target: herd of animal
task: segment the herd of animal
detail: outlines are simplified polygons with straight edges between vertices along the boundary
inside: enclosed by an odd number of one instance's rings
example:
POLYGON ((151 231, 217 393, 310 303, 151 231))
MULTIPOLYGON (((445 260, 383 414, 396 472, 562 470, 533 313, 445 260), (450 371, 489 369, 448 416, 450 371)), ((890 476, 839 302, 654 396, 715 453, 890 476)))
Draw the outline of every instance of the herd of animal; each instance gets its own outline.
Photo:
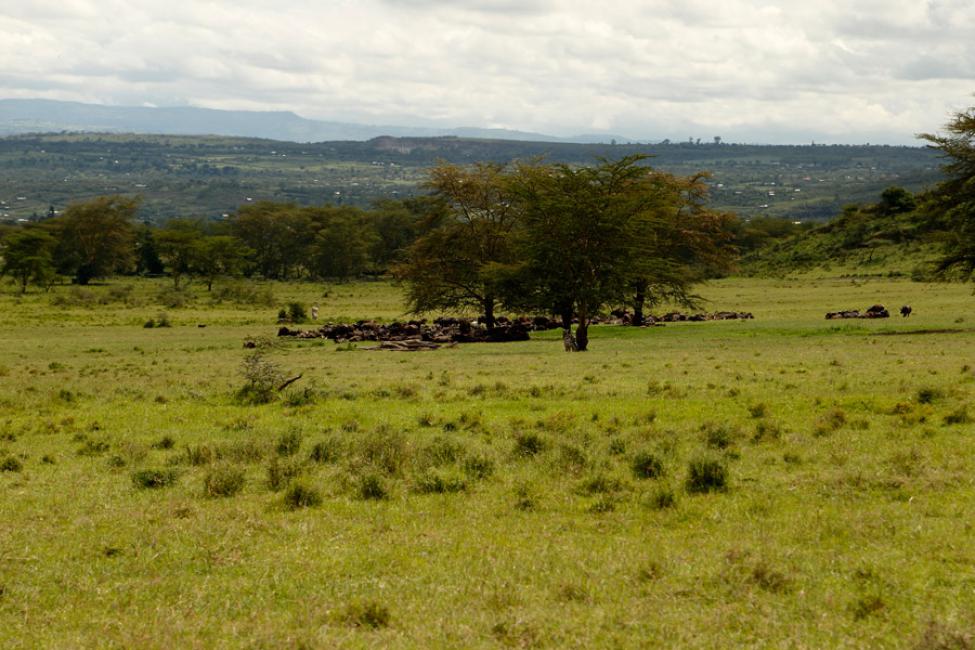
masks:
MULTIPOLYGON (((890 318, 890 313, 883 305, 877 304, 868 308, 863 312, 856 310, 849 310, 833 312, 827 312, 825 317, 827 320, 840 319, 863 319, 890 318)), ((909 317, 912 313, 912 307, 908 305, 903 305, 899 311, 902 317, 909 317)))

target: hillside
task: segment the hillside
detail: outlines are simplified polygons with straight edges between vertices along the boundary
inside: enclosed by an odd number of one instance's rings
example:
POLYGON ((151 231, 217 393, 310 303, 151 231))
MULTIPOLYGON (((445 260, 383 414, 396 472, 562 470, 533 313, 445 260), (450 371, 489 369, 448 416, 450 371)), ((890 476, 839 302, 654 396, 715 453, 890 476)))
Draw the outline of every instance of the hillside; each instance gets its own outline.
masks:
POLYGON ((769 146, 725 144, 661 143, 650 145, 615 145, 453 138, 376 138, 366 141, 339 141, 310 144, 244 138, 106 134, 52 134, 12 136, 0 139, 0 219, 13 220, 62 209, 68 202, 106 194, 138 194, 144 196, 143 218, 158 220, 180 215, 218 217, 250 202, 264 199, 309 204, 333 203, 366 205, 376 199, 420 194, 427 168, 440 160, 461 163, 522 160, 540 156, 554 162, 585 165, 600 157, 616 158, 633 153, 651 153, 653 166, 681 175, 710 170, 714 206, 748 217, 777 216, 797 220, 821 220, 834 216, 847 203, 872 201, 886 187, 896 184, 915 191, 940 179, 936 152, 920 147, 863 146, 769 146))
POLYGON ((867 205, 848 205, 839 215, 825 223, 779 239, 746 254, 742 260, 742 269, 746 275, 779 275, 817 270, 835 272, 840 270, 851 275, 911 276, 917 279, 925 279, 932 267, 930 262, 938 256, 944 225, 924 213, 911 193, 901 188, 890 188, 882 193, 878 202, 867 205))

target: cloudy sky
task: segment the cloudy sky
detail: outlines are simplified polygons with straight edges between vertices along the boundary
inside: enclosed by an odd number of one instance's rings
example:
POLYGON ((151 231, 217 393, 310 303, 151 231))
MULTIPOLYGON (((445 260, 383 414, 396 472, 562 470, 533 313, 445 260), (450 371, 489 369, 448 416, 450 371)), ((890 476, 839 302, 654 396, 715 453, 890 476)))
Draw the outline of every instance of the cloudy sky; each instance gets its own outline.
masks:
POLYGON ((378 124, 500 127, 564 135, 606 131, 640 139, 722 138, 750 142, 871 142, 916 144, 915 133, 936 130, 955 111, 975 104, 975 0, 679 0, 604 0, 284 0, 1 0, 0 5, 0 98, 37 97, 120 105, 189 105, 214 108, 291 110, 306 117, 378 124))

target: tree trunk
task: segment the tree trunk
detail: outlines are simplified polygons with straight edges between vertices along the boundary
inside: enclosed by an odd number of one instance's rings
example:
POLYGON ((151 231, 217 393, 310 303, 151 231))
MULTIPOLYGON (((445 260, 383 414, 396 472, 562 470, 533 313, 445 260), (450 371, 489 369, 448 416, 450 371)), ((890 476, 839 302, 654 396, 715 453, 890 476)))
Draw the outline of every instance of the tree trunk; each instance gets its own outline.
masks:
POLYGON ((494 310, 495 302, 493 297, 486 297, 483 302, 485 325, 489 331, 493 330, 495 326, 495 319, 494 310))
POLYGON ((575 335, 576 345, 576 350, 582 352, 587 351, 588 341, 588 310, 584 307, 580 307, 578 316, 579 322, 577 326, 575 335))
POLYGON ((646 283, 641 281, 636 283, 634 300, 633 304, 634 312, 632 320, 630 324, 638 327, 644 325, 644 306, 646 299, 646 283))

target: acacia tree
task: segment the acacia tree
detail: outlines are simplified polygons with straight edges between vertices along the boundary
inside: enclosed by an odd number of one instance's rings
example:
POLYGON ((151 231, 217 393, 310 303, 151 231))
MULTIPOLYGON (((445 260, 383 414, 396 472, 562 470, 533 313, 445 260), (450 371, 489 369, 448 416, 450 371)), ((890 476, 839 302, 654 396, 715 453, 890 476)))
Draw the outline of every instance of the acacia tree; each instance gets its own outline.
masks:
POLYGON ((200 243, 203 238, 203 227, 199 220, 181 218, 169 220, 163 228, 156 231, 155 236, 156 246, 159 256, 174 282, 174 288, 178 290, 184 276, 192 274, 196 271, 200 256, 200 243))
POLYGON ((697 277, 688 271, 692 263, 703 261, 706 252, 715 251, 714 264, 723 258, 713 240, 723 229, 722 218, 707 216, 698 204, 702 178, 678 179, 640 164, 647 156, 635 155, 615 161, 601 160, 598 165, 576 169, 565 165, 529 165, 520 167, 514 186, 524 225, 519 235, 524 258, 516 287, 521 305, 550 310, 560 315, 567 331, 576 319, 575 347, 582 352, 588 348, 588 329, 592 319, 603 305, 624 303, 631 297, 641 313, 644 301, 666 298, 690 301, 689 286, 697 277))
POLYGON ((644 323, 644 307, 657 305, 665 301, 693 308, 700 298, 689 291, 694 283, 729 270, 736 250, 732 245, 735 216, 710 210, 707 206, 708 192, 704 172, 686 178, 652 170, 634 190, 642 194, 642 205, 637 207, 647 213, 637 221, 638 235, 632 240, 635 246, 632 253, 637 259, 631 281, 631 303, 634 313, 631 323, 638 326, 644 323))
POLYGON ((971 279, 975 273, 975 106, 964 111, 957 113, 944 129, 948 132, 944 135, 922 134, 922 138, 932 143, 933 147, 940 149, 948 161, 942 168, 947 178, 926 195, 925 210, 943 222, 948 229, 944 255, 938 262, 938 271, 944 275, 956 274, 964 279, 971 279))
POLYGON ((86 202, 70 204, 61 216, 47 222, 59 241, 55 257, 62 272, 73 275, 77 284, 87 285, 92 279, 128 270, 133 266, 135 259, 135 232, 133 221, 140 203, 140 199, 115 195, 100 197, 86 202))
POLYGON ((50 234, 36 227, 30 227, 11 232, 3 241, 0 251, 2 262, 0 269, 0 276, 10 275, 19 286, 22 294, 26 293, 29 284, 48 285, 54 276, 53 250, 57 242, 50 234))
POLYGON ((473 307, 480 311, 489 330, 495 326, 495 311, 501 295, 501 270, 515 261, 511 235, 517 221, 510 190, 511 172, 500 164, 482 163, 467 169, 444 163, 432 168, 427 186, 436 197, 446 204, 448 212, 441 225, 418 237, 405 252, 404 260, 393 268, 394 277, 407 284, 407 301, 412 312, 420 313, 443 309, 473 307))

